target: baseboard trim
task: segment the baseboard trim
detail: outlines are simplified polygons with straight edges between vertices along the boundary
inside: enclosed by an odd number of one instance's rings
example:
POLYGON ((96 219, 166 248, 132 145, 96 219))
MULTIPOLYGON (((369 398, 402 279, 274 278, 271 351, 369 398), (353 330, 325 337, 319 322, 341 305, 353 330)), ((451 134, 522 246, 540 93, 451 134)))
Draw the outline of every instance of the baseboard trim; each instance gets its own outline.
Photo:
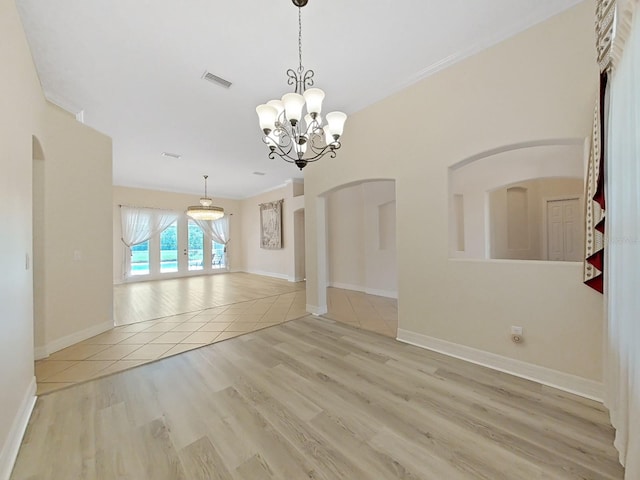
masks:
POLYGON ((353 284, 349 284, 338 282, 330 282, 328 287, 332 287, 347 290, 362 292, 371 295, 380 296, 388 298, 392 298, 397 299, 398 295, 397 291, 373 289, 358 285, 353 284))
POLYGON ((49 355, 47 352, 47 347, 45 346, 39 346, 41 347, 36 347, 34 348, 34 352, 35 360, 40 360, 48 357, 49 355))
POLYGON ((36 380, 34 375, 26 391, 18 412, 14 419, 8 436, 0 453, 0 480, 9 480, 30 418, 36 401, 36 380))
POLYGON ((114 326, 113 321, 108 321, 90 327, 80 331, 71 334, 48 343, 44 348, 46 349, 46 356, 70 346, 105 332, 113 328, 114 326))
POLYGON ((519 377, 530 380, 599 402, 603 402, 603 385, 599 382, 526 362, 477 349, 402 329, 398 329, 397 340, 409 344, 437 352, 519 377))
POLYGON ((289 280, 289 279, 288 275, 271 272, 268 272, 256 270, 244 270, 245 273, 264 276, 281 279, 285 280, 289 280))
POLYGON ((305 280, 305 278, 303 277, 293 277, 289 276, 288 278, 287 276, 288 281, 294 283, 301 282, 305 280))
POLYGON ((398 295, 397 291, 380 290, 374 289, 367 289, 369 288, 365 289, 365 293, 371 295, 384 297, 388 298, 397 299, 398 295))
POLYGON ((327 305, 319 306, 307 304, 306 305, 306 311, 312 314, 317 316, 325 314, 328 312, 327 305))

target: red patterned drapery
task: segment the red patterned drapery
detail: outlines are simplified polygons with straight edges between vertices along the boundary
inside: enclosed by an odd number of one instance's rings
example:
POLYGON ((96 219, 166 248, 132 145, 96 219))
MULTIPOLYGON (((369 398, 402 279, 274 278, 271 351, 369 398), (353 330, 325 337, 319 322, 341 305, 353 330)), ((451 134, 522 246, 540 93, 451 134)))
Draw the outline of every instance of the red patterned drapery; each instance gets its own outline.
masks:
POLYGON ((602 73, 601 77, 600 100, 595 111, 587 176, 586 191, 586 205, 585 211, 586 217, 584 277, 584 283, 602 294, 603 290, 605 209, 604 184, 604 121, 603 117, 604 107, 604 93, 606 89, 606 73, 602 73))
POLYGON ((600 68, 600 85, 598 102, 595 110, 587 177, 585 197, 586 201, 585 212, 585 246, 584 283, 602 294, 604 289, 603 272, 604 268, 605 196, 605 157, 605 109, 608 74, 611 64, 611 51, 615 6, 615 0, 598 0, 596 8, 596 45, 597 57, 600 68))

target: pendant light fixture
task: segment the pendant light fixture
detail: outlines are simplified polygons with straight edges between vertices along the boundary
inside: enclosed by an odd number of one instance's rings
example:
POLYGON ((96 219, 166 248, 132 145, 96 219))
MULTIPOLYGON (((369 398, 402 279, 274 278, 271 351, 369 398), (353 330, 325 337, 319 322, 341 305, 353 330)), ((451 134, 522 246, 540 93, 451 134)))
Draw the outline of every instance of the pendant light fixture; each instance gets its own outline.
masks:
POLYGON ((331 112, 326 115, 326 125, 323 125, 323 119, 321 115, 322 105, 325 94, 320 88, 307 88, 314 85, 314 70, 304 70, 302 63, 302 33, 301 10, 309 0, 292 0, 293 4, 298 7, 299 33, 298 37, 299 57, 299 66, 297 70, 287 69, 288 85, 295 85, 295 91, 284 95, 280 100, 272 100, 256 108, 259 118, 260 127, 264 134, 263 141, 269 148, 269 158, 274 159, 276 155, 290 163, 294 163, 302 170, 308 163, 317 161, 328 153, 334 159, 337 151, 341 146, 340 140, 347 116, 342 112, 331 112), (303 109, 306 105, 307 114, 303 116, 303 109))
POLYGON ((223 207, 213 206, 213 199, 207 196, 207 183, 208 175, 203 175, 205 188, 204 197, 200 198, 200 205, 196 206, 189 206, 186 213, 190 217, 196 220, 216 220, 224 216, 224 211, 223 207))

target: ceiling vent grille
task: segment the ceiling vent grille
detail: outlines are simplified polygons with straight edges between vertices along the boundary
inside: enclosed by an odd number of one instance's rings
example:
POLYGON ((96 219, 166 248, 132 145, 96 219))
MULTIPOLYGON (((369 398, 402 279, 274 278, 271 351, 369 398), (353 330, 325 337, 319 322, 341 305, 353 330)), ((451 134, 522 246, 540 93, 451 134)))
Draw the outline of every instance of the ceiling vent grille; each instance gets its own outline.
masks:
POLYGON ((231 82, 211 73, 207 71, 205 71, 202 76, 203 79, 209 81, 209 82, 217 84, 225 88, 229 88, 232 84, 231 82))
POLYGON ((176 159, 180 159, 182 155, 178 154, 169 152, 163 152, 162 151, 161 156, 166 157, 168 157, 176 159))

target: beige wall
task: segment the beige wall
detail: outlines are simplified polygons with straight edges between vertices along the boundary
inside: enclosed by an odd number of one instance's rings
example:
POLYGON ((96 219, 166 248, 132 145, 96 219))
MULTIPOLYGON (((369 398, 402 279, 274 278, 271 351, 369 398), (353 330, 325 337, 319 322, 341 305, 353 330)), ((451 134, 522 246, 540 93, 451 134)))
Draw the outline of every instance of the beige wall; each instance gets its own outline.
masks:
MULTIPOLYGON (((119 283, 123 282, 123 256, 125 252, 121 238, 121 222, 119 205, 156 208, 171 210, 183 213, 189 205, 199 205, 199 195, 194 195, 126 187, 114 186, 113 191, 112 220, 113 240, 113 283, 119 283)), ((238 214, 240 210, 240 201, 214 197, 214 205, 220 206, 225 209, 225 214, 230 216, 229 227, 230 231, 227 255, 227 262, 234 270, 237 263, 241 262, 242 254, 242 247, 240 239, 240 219, 238 214)), ((186 244, 179 244, 179 251, 186 247, 186 244)), ((180 242, 185 239, 179 239, 180 242)))
POLYGON ((76 121, 74 117, 53 105, 47 103, 44 118, 46 127, 40 139, 44 152, 44 292, 36 291, 36 300, 40 301, 43 294, 44 319, 36 318, 36 324, 43 320, 45 344, 36 347, 45 347, 48 354, 112 327, 112 284, 111 280, 112 248, 111 205, 112 151, 110 138, 76 121))
POLYGON ((32 393, 29 388, 34 377, 33 362, 34 354, 32 304, 32 268, 25 268, 25 255, 32 256, 32 199, 32 134, 40 134, 43 122, 42 117, 45 103, 13 0, 0 0, 0 58, 4 67, 0 79, 0 164, 0 215, 3 225, 0 237, 0 264, 3 270, 0 276, 0 475, 9 465, 11 434, 15 435, 16 421, 24 407, 24 402, 32 393))
POLYGON ((109 139, 79 124, 71 117, 45 101, 15 5, 12 0, 0 0, 0 58, 5 67, 0 78, 0 164, 0 216, 3 226, 0 242, 0 260, 3 270, 0 280, 0 477, 7 475, 15 454, 35 391, 33 371, 34 351, 34 311, 47 316, 38 320, 38 341, 42 343, 60 339, 77 329, 84 330, 110 319, 111 309, 111 232, 110 215, 111 144, 109 139), (33 176, 32 136, 38 137, 42 151, 33 176), (73 252, 77 248, 84 252, 83 260, 73 264, 73 252), (33 212, 39 237, 33 239, 32 224, 33 212), (39 301, 34 305, 34 283, 39 301), (32 181, 39 189, 33 196, 32 181), (33 261, 41 262, 36 272, 33 261))
POLYGON ((243 254, 241 262, 237 269, 252 273, 277 277, 293 281, 295 277, 295 252, 293 183, 289 182, 285 186, 241 201, 241 242, 243 254), (282 216, 282 249, 270 250, 260 248, 260 215, 259 204, 280 200, 284 198, 282 216))
MULTIPOLYGON (((582 210, 583 204, 584 183, 583 179, 559 178, 546 178, 517 183, 490 192, 489 197, 491 244, 491 258, 504 259, 520 259, 547 260, 545 245, 546 239, 545 218, 546 206, 544 202, 548 199, 568 196, 580 199, 581 210, 578 218, 585 218, 582 210), (526 197, 527 211, 526 215, 518 218, 512 218, 514 214, 509 212, 507 196, 509 188, 519 188, 526 197), (508 240, 508 225, 520 225, 524 227, 522 233, 526 240, 522 248, 510 248, 508 240)), ((584 240, 583 237, 577 239, 578 244, 583 245, 584 240)), ((579 232, 584 232, 584 225, 580 225, 579 232)))
POLYGON ((346 187, 333 192, 327 198, 328 270, 329 282, 332 286, 391 297, 397 296, 397 267, 395 241, 396 228, 395 217, 395 186, 393 181, 372 181, 346 187))
POLYGON ((597 381, 602 377, 602 297, 581 283, 581 265, 556 262, 520 262, 453 260, 448 259, 448 168, 465 159, 506 145, 557 138, 582 139, 589 135, 597 82, 593 43, 593 2, 587 1, 529 30, 434 75, 350 117, 346 125, 343 146, 337 159, 324 159, 305 170, 307 299, 309 311, 326 311, 325 202, 323 194, 339 186, 368 179, 385 178, 396 180, 397 216, 397 237, 400 328, 426 339, 435 339, 597 381), (526 342, 518 346, 509 340, 510 325, 523 325, 526 342))

